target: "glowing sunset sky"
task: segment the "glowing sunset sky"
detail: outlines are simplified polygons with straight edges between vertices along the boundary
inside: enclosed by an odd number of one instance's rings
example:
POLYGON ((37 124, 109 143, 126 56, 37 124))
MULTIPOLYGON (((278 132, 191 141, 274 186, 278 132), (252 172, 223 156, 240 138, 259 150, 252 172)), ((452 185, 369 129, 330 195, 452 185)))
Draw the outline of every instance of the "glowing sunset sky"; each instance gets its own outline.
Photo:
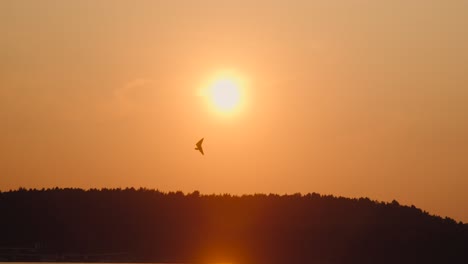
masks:
POLYGON ((168 191, 200 191, 204 193, 277 193, 314 192, 352 197, 365 197, 417 206, 432 213, 468 222, 468 1, 344 1, 316 0, 279 1, 270 0, 252 1, 188 0, 170 1, 43 1, 0 0, 0 190, 51 187, 76 187, 87 188, 140 186, 168 191), (215 108, 204 92, 220 72, 234 73, 242 82, 238 105, 231 114, 215 108), (203 137, 205 156, 194 150, 195 143, 203 137))

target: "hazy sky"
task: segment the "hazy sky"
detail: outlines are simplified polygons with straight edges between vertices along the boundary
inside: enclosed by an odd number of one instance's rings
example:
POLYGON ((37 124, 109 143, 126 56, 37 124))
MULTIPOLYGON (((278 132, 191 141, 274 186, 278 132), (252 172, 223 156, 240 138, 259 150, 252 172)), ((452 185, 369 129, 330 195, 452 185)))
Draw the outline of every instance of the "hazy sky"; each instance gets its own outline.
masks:
POLYGON ((338 1, 322 0, 272 1, 169 0, 165 1, 40 1, 0 0, 0 189, 58 187, 146 187, 169 191, 200 191, 204 193, 277 193, 314 192, 352 197, 364 196, 383 201, 397 200, 404 204, 413 204, 430 212, 468 222, 468 60, 468 1, 374 1, 338 1), (242 109, 234 115, 223 115, 216 111, 200 93, 200 88, 218 72, 233 70, 246 81, 242 109), (194 150, 194 144, 204 136, 205 157, 194 150))

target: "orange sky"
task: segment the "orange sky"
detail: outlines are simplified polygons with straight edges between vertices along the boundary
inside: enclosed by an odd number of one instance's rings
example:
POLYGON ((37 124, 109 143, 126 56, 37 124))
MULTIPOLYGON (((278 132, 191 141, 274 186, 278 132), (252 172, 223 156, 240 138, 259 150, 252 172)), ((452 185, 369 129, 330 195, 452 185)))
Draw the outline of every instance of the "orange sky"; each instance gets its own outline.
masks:
POLYGON ((277 193, 314 192, 352 197, 368 196, 373 199, 413 204, 433 213, 468 222, 468 17, 468 1, 330 1, 326 0, 308 1, 222 1, 218 0, 184 1, 44 1, 1 0, 0 5, 0 189, 55 187, 145 187, 163 190, 200 191, 204 193, 277 193), (200 87, 218 72, 232 69, 247 80, 242 110, 234 115, 220 115, 199 95, 200 87), (205 157, 194 151, 194 144, 204 136, 205 157))

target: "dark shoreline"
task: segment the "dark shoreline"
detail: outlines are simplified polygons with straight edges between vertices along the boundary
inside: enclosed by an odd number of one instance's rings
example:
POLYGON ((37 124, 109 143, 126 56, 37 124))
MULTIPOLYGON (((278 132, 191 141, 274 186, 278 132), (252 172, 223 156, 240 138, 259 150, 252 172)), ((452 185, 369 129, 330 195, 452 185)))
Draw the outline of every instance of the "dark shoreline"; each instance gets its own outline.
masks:
POLYGON ((107 189, 99 190, 57 189, 47 190, 22 190, 0 193, 0 259, 4 261, 25 262, 69 262, 202 263, 230 262, 239 263, 329 263, 333 264, 402 263, 468 263, 468 225, 451 219, 434 216, 414 206, 402 206, 396 201, 389 203, 373 201, 367 198, 352 199, 314 193, 289 195, 263 194, 238 196, 224 195, 201 195, 197 192, 186 194, 179 192, 162 193, 156 190, 140 189, 107 189))

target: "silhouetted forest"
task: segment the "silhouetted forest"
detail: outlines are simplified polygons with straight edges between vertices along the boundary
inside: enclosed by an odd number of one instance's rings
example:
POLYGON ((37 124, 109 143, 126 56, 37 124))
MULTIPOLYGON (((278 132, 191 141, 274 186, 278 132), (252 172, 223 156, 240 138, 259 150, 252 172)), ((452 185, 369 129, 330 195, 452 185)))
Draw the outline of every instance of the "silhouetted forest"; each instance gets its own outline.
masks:
POLYGON ((260 194, 240 196, 222 195, 201 195, 197 192, 186 194, 179 192, 164 193, 156 190, 140 189, 104 189, 100 190, 62 189, 55 188, 46 190, 20 190, 0 193, 0 248, 13 247, 32 247, 39 244, 48 252, 75 253, 127 252, 122 261, 151 262, 198 262, 229 261, 235 263, 452 263, 468 263, 468 225, 450 219, 433 216, 413 206, 401 206, 395 201, 387 203, 373 201, 367 198, 353 199, 315 194, 267 195, 260 194))

